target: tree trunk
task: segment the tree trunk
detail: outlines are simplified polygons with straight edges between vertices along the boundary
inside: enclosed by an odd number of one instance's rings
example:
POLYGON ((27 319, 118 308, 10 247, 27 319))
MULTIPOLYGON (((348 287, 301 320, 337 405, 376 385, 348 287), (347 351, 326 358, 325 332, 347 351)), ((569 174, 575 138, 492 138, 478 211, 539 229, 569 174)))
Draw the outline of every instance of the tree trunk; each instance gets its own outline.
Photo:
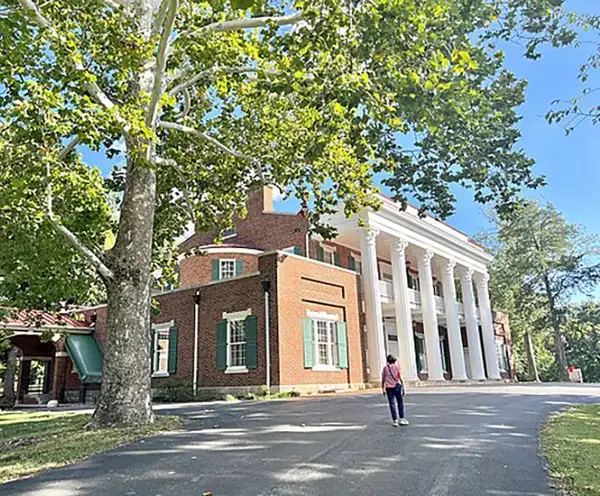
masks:
POLYGON ((560 328, 559 316, 557 313, 555 302, 549 278, 545 275, 544 281, 550 313, 550 318, 553 330, 555 345, 555 357, 558 368, 558 377, 561 382, 568 382, 569 378, 568 371, 568 362, 560 328))
POLYGON ((530 332, 525 332, 524 337, 524 344, 527 357, 528 369, 528 379, 537 382, 541 382, 538 371, 534 348, 530 332))
MULTIPOLYGON (((154 152, 152 140, 125 132, 127 151, 127 173, 124 195, 120 213, 118 234, 115 245, 107 257, 115 278, 107 282, 107 323, 102 382, 99 400, 91 422, 91 427, 123 426, 134 427, 154 422, 151 400, 151 289, 150 285, 156 190, 156 174, 150 160, 154 152)), ((140 37, 150 40, 154 14, 160 2, 156 0, 138 0, 134 5, 140 37)), ((154 82, 154 72, 150 64, 145 65, 149 66, 137 75, 135 92, 139 95, 150 95, 154 82)))
POLYGON ((7 363, 4 375, 3 392, 3 397, 0 403, 1 408, 12 408, 15 404, 16 399, 15 390, 15 378, 17 370, 17 362, 18 348, 12 347, 8 354, 7 363))
POLYGON ((117 426, 138 426, 152 422, 154 418, 151 405, 151 365, 150 308, 151 301, 150 282, 156 177, 152 168, 129 159, 127 170, 127 180, 120 218, 119 232, 115 246, 110 254, 110 264, 115 279, 107 283, 108 309, 102 385, 99 400, 92 421, 92 427, 117 426))

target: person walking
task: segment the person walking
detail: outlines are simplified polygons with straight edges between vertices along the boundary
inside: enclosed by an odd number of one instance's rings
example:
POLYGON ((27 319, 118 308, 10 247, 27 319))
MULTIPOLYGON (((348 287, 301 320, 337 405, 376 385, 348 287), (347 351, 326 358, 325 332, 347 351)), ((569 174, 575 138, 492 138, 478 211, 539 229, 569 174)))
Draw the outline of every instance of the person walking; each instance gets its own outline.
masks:
POLYGON ((390 407, 394 427, 400 425, 405 426, 410 423, 405 419, 404 404, 405 388, 401 376, 400 368, 398 364, 395 356, 391 354, 387 356, 387 362, 382 371, 382 385, 383 395, 387 397, 390 407))

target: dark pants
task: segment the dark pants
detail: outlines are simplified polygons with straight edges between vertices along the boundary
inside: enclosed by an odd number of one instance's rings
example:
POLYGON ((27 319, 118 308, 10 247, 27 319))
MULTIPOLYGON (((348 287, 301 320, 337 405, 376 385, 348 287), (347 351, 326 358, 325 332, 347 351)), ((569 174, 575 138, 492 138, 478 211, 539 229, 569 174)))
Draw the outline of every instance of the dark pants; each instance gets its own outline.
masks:
POLYGON ((392 418, 395 422, 399 418, 404 418, 404 407, 402 391, 402 385, 394 388, 386 388, 386 392, 388 400, 390 407, 392 418), (398 406, 398 410, 396 407, 396 402, 398 406))

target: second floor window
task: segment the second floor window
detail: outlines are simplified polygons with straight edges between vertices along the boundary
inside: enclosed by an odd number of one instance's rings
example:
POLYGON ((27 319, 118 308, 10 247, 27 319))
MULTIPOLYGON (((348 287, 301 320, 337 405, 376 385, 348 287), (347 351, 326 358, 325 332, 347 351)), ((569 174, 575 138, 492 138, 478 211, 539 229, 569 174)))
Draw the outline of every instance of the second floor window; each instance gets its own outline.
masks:
POLYGON ((419 291, 419 285, 418 278, 412 272, 407 269, 407 275, 408 287, 416 291, 419 291))
POLYGON ((228 229, 223 232, 223 238, 228 238, 235 237, 237 233, 235 227, 234 228, 228 229))
POLYGON ((220 280, 233 277, 237 274, 236 273, 235 260, 231 259, 222 259, 218 261, 220 265, 219 270, 219 278, 220 280))

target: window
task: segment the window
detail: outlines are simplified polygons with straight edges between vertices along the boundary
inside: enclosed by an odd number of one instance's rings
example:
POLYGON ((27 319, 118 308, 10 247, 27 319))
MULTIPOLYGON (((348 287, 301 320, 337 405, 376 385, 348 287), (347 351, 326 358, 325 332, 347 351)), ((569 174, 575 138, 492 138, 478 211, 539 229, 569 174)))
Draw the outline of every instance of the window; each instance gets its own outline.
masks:
POLYGON ((419 291, 419 285, 418 278, 408 269, 406 270, 407 274, 408 287, 416 291, 419 291))
POLYGON ((415 350, 417 362, 417 367, 419 372, 423 373, 427 373, 427 356, 426 352, 424 334, 420 333, 415 333, 414 337, 415 343, 415 350))
POLYGON ((246 368, 246 347, 244 323, 244 319, 228 320, 228 336, 227 343, 228 341, 227 366, 229 368, 246 368))
POLYGON ((152 374, 155 376, 166 376, 176 372, 177 350, 177 329, 173 322, 168 323, 153 325, 152 344, 152 374))
POLYGON ((434 281, 433 284, 433 289, 434 295, 439 297, 443 296, 442 289, 442 285, 440 281, 434 281))
POLYGON ((257 317, 251 314, 251 309, 244 311, 223 314, 223 319, 217 323, 216 333, 217 343, 217 368, 228 373, 244 373, 257 367, 257 317))
POLYGON ((443 372, 448 372, 448 368, 447 363, 445 351, 445 341, 444 339, 440 339, 439 343, 440 347, 440 351, 442 364, 442 368, 443 372))
POLYGON ((228 229, 223 232, 223 239, 235 237, 237 233, 236 232, 236 228, 234 227, 235 228, 228 229))
POLYGON ((362 262, 360 257, 354 256, 354 261, 355 259, 354 265, 355 263, 355 269, 354 269, 357 273, 362 274, 362 262))
POLYGON ((328 264, 335 265, 335 250, 329 247, 323 247, 323 261, 328 264))
POLYGON ((393 278, 391 265, 387 263, 381 262, 379 266, 380 268, 381 280, 385 281, 392 282, 393 278))
POLYGON ((503 372, 507 372, 509 369, 507 350, 507 347, 503 340, 504 339, 495 339, 496 357, 499 369, 503 372))
POLYGON ((220 259, 219 262, 219 280, 234 277, 236 274, 236 261, 232 259, 220 259))
POLYGON ((314 320, 316 352, 316 365, 335 367, 338 365, 337 340, 337 329, 334 321, 314 320))

